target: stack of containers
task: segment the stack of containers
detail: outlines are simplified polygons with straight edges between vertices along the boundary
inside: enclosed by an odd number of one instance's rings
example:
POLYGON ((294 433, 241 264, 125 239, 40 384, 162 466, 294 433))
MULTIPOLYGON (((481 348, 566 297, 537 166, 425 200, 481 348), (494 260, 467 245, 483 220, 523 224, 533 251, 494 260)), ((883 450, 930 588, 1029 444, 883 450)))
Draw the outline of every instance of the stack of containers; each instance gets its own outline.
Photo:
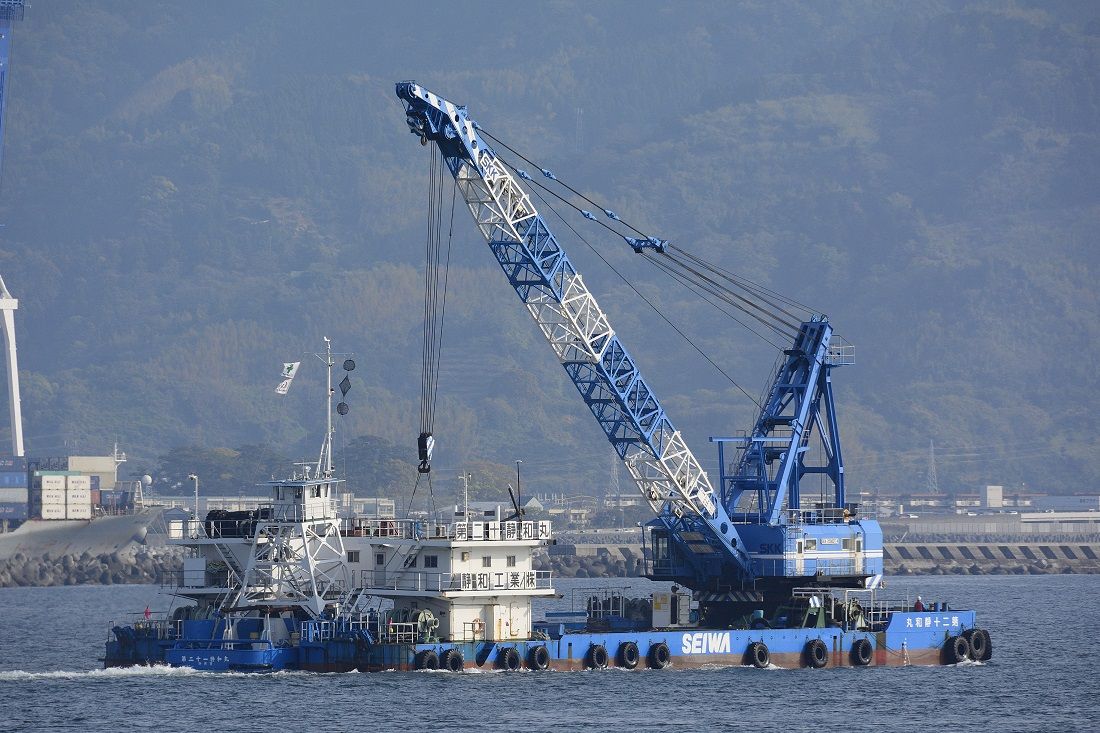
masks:
POLYGON ((67 475, 66 480, 66 519, 88 520, 92 518, 91 484, 90 477, 85 475, 67 475))
POLYGON ((38 498, 40 509, 40 515, 43 520, 57 520, 66 518, 66 476, 62 473, 55 474, 43 474, 40 478, 40 490, 38 498))
POLYGON ((26 459, 21 457, 0 457, 0 519, 25 520, 28 516, 28 477, 26 459))
POLYGON ((90 475, 91 497, 91 502, 93 507, 97 507, 102 506, 102 498, 100 488, 100 475, 90 475))

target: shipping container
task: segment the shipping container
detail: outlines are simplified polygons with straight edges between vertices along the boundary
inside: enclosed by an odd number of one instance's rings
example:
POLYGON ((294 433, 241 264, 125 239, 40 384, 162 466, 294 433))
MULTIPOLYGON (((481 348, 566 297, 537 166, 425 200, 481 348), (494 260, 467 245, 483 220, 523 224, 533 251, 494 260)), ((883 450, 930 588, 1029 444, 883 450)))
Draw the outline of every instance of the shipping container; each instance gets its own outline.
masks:
POLYGON ((90 489, 97 491, 101 489, 101 477, 98 475, 91 475, 90 478, 91 484, 90 489))
POLYGON ((0 457, 0 471, 5 472, 21 472, 26 473, 28 468, 27 459, 24 457, 0 457))
POLYGON ((0 488, 5 488, 28 487, 28 474, 24 472, 0 471, 0 488))
POLYGON ((93 488, 91 491, 91 502, 93 506, 101 506, 101 501, 102 499, 100 490, 97 488, 93 488))
POLYGON ((66 495, 63 490, 55 489, 43 489, 36 497, 39 503, 43 504, 58 505, 64 506, 66 502, 66 495))
POLYGON ((90 490, 91 486, 90 476, 80 475, 78 476, 70 476, 66 477, 66 486, 68 490, 83 490, 85 491, 90 490))
POLYGON ((0 519, 13 520, 24 520, 28 518, 28 506, 26 502, 0 502, 0 519))
POLYGON ((53 474, 49 474, 40 476, 40 485, 43 490, 48 489, 59 489, 64 490, 66 483, 66 476, 53 474))
POLYGON ((66 519, 66 510, 64 505, 49 505, 43 504, 40 510, 40 515, 42 519, 47 520, 66 519))
POLYGON ((0 488, 0 503, 27 503, 29 496, 29 491, 25 488, 0 488))
POLYGON ((88 520, 92 518, 92 512, 90 504, 89 505, 76 507, 70 506, 66 509, 66 518, 76 520, 88 520))

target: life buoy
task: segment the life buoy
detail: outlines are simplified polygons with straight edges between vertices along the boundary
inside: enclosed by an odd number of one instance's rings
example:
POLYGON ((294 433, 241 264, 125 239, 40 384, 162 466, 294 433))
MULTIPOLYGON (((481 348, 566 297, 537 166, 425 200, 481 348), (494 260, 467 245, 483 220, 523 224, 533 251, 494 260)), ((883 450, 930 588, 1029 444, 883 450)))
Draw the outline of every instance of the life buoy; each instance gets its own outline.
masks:
POLYGON ((621 643, 617 652, 617 659, 619 666, 628 669, 635 669, 639 662, 640 656, 639 649, 636 643, 631 641, 621 643))
POLYGON ((961 636, 948 637, 944 645, 943 651, 944 663, 949 664, 955 664, 967 660, 969 657, 970 646, 965 637, 961 636))
POLYGON ((871 662, 873 654, 873 648, 871 642, 865 638, 861 638, 854 641, 852 645, 850 655, 851 661, 854 666, 867 666, 871 662))
POLYGON ((513 646, 499 650, 496 660, 496 666, 500 669, 508 671, 517 671, 520 665, 520 658, 517 651, 513 646))
POLYGON ((424 650, 417 653, 414 659, 414 665, 416 670, 435 670, 439 669, 439 658, 435 651, 431 650, 424 650))
POLYGON ((452 672, 460 672, 464 667, 464 657, 458 649, 452 648, 445 651, 440 659, 441 667, 446 670, 452 672))
POLYGON ((810 668, 818 669, 826 666, 828 662, 828 650, 824 642, 819 639, 813 639, 807 643, 804 650, 806 663, 810 668))
POLYGON ((747 651, 747 655, 750 662, 754 667, 761 669, 768 667, 770 663, 770 654, 767 645, 761 641, 750 643, 747 651))
POLYGON ((549 650, 544 646, 539 645, 531 648, 528 653, 527 657, 528 667, 533 670, 538 671, 543 671, 549 668, 550 660, 549 650))
POLYGON ((668 646, 663 641, 651 646, 647 655, 647 665, 652 669, 662 669, 668 666, 671 661, 671 654, 668 646))
POLYGON ((484 623, 479 617, 472 622, 472 630, 475 637, 483 633, 484 627, 484 623))
POLYGON ((985 661, 987 650, 988 635, 984 630, 978 629, 971 629, 964 632, 963 636, 967 641, 969 645, 969 659, 976 661, 985 661))
POLYGON ((598 644, 594 644, 590 646, 585 658, 585 666, 590 669, 603 669, 607 667, 608 661, 608 654, 606 648, 602 645, 598 644))

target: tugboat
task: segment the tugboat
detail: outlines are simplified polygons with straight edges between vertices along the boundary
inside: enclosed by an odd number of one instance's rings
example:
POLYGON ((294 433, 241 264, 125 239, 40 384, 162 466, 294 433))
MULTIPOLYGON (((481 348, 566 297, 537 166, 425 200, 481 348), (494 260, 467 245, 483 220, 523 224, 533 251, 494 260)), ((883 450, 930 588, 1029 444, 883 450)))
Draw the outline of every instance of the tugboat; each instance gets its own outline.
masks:
POLYGON ((625 669, 736 665, 797 667, 858 666, 953 663, 992 658, 989 634, 976 626, 975 612, 930 602, 925 610, 882 598, 881 589, 799 587, 775 607, 760 606, 738 617, 714 613, 707 594, 672 587, 635 600, 616 590, 575 589, 571 611, 548 611, 542 620, 533 618, 532 599, 557 597, 550 572, 533 569, 535 554, 554 541, 550 522, 518 518, 472 521, 466 511, 452 522, 338 517, 336 497, 342 480, 334 477, 332 455, 332 351, 326 339, 328 375, 327 429, 318 463, 302 466, 286 480, 268 482, 271 502, 253 512, 215 512, 169 522, 168 543, 188 549, 180 570, 164 583, 170 596, 186 601, 160 619, 147 612, 136 622, 112 625, 104 666, 166 665, 212 671, 301 670, 323 672, 444 669, 566 670, 620 667, 625 669))

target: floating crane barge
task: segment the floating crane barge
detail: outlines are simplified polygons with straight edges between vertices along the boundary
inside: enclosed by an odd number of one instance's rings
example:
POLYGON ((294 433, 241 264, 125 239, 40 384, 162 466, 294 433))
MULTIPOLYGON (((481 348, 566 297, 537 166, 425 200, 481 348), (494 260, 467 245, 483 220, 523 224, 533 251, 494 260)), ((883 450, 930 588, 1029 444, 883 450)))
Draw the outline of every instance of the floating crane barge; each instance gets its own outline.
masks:
MULTIPOLYGON (((106 666, 164 663, 213 670, 397 670, 662 668, 713 665, 812 667, 958 663, 991 659, 991 641, 970 610, 957 610, 938 600, 921 609, 882 597, 882 534, 878 524, 845 499, 844 468, 831 382, 832 370, 852 363, 852 351, 820 313, 796 321, 782 298, 628 225, 610 209, 593 206, 601 215, 561 200, 618 235, 636 252, 682 274, 703 270, 709 291, 791 338, 751 431, 745 438, 716 438, 720 465, 717 489, 672 422, 519 180, 555 196, 527 172, 500 158, 489 141, 507 147, 475 123, 463 108, 411 81, 397 84, 410 131, 434 148, 439 171, 449 170, 491 252, 656 516, 643 529, 648 577, 667 584, 641 601, 608 590, 582 594, 572 609, 534 620, 531 601, 555 596, 550 573, 533 569, 535 552, 553 540, 550 523, 503 519, 447 522, 337 518, 331 456, 331 422, 316 470, 271 485, 272 503, 251 515, 180 519, 170 526, 170 541, 192 549, 171 592, 194 603, 166 617, 113 626, 107 645, 106 666), (804 475, 819 476, 830 489, 811 503, 799 488, 804 475), (722 279, 743 288, 740 294, 723 290, 722 279), (811 446, 824 458, 813 464, 811 446)), ((430 459, 431 434, 421 435, 422 463, 430 459)), ((559 181, 549 169, 538 168, 545 181, 559 181)))

